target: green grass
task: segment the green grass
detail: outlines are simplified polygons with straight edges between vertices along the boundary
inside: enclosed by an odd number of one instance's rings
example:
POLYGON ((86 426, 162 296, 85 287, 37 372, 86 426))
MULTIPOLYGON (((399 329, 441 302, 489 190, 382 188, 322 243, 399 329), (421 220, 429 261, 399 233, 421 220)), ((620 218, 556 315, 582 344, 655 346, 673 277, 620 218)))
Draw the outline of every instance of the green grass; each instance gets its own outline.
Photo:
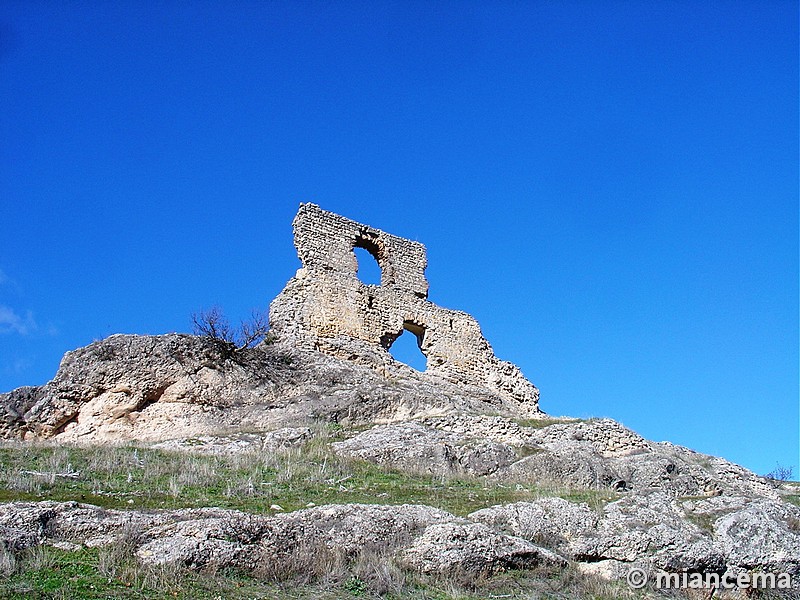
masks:
POLYGON ((540 419, 534 418, 528 419, 515 419, 514 421, 519 425, 523 427, 528 427, 537 429, 559 424, 572 424, 584 422, 584 419, 564 419, 542 418, 540 419))
POLYGON ((563 489, 554 491, 553 495, 557 496, 574 503, 585 503, 597 511, 601 510, 607 503, 612 502, 621 498, 621 494, 608 490, 582 489, 563 489))
POLYGON ((113 599, 148 599, 159 600, 190 599, 207 600, 266 598, 300 598, 341 599, 355 597, 343 584, 319 586, 291 584, 263 581, 235 572, 199 573, 173 567, 161 569, 136 565, 132 559, 109 563, 107 550, 87 549, 71 552, 45 547, 21 556, 17 570, 8 578, 0 578, 0 597, 13 600, 52 599, 78 600, 113 599))
MULTIPOLYGON (((598 508, 619 496, 611 492, 493 481, 485 478, 449 477, 403 473, 366 462, 337 457, 329 445, 351 433, 340 427, 319 426, 310 440, 299 447, 275 452, 249 451, 227 457, 157 450, 143 446, 72 446, 8 443, 0 447, 0 501, 37 500, 77 501, 120 509, 164 509, 213 506, 267 514, 276 503, 288 511, 332 503, 424 504, 462 515, 493 505, 557 495, 598 508)), ((477 581, 427 578, 404 570, 401 566, 386 567, 386 557, 338 565, 332 572, 321 572, 313 557, 301 556, 298 570, 202 573, 174 566, 156 567, 140 565, 133 556, 134 544, 122 542, 106 547, 69 552, 42 545, 13 556, 0 548, 0 598, 19 599, 227 599, 262 598, 340 600, 355 598, 407 598, 411 600, 475 600, 486 597, 603 599, 647 597, 566 569, 507 572, 477 581)))
POLYGON ((278 452, 247 452, 232 456, 211 456, 181 452, 167 452, 144 447, 122 446, 85 447, 42 445, 8 445, 0 448, 0 501, 42 500, 77 501, 112 508, 163 509, 213 506, 259 513, 267 512, 276 504, 288 511, 315 505, 349 503, 394 504, 427 504, 461 516, 491 505, 534 499, 544 496, 560 496, 572 501, 600 505, 614 498, 609 492, 596 490, 549 489, 530 483, 511 484, 471 477, 449 477, 403 473, 366 462, 336 457, 329 444, 344 435, 340 429, 320 428, 316 435, 301 447, 278 452), (78 472, 75 478, 58 476, 78 472))
POLYGON ((686 519, 700 528, 708 532, 714 532, 714 525, 717 519, 725 513, 723 512, 704 514, 689 512, 685 512, 686 519))
POLYGON ((487 598, 604 600, 653 597, 645 592, 634 592, 622 582, 608 582, 582 575, 573 568, 561 569, 545 568, 511 571, 476 580, 428 578, 405 573, 398 577, 393 590, 375 591, 367 580, 368 574, 360 575, 351 568, 328 577, 311 581, 291 579, 281 581, 269 580, 231 571, 200 573, 177 567, 145 567, 136 563, 126 548, 83 549, 73 552, 47 547, 39 547, 19 554, 12 572, 0 573, 0 597, 10 600, 117 600, 207 600, 282 599, 347 600, 355 598, 384 598, 388 600, 476 600, 487 598))
POLYGON ((784 499, 793 504, 797 506, 800 506, 800 494, 790 494, 784 496, 784 499))

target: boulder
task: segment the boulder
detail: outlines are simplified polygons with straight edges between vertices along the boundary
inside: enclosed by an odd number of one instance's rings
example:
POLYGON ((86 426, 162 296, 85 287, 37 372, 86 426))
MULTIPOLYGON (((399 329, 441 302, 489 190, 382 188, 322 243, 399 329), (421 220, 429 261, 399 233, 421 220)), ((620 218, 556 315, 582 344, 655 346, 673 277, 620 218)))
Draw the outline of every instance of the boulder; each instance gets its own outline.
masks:
POLYGON ((467 573, 473 575, 482 575, 493 574, 509 568, 531 568, 544 564, 554 566, 566 566, 566 560, 550 551, 517 537, 501 534, 480 523, 469 524, 448 522, 431 525, 403 552, 403 559, 405 563, 424 573, 448 574, 467 573))
POLYGON ((431 428, 417 422, 400 423, 376 426, 341 442, 336 442, 332 445, 336 454, 369 461, 381 465, 410 472, 440 475, 463 473, 479 476, 493 473, 517 460, 517 453, 509 446, 495 441, 465 439, 454 433, 431 428))
POLYGON ((714 522, 713 529, 714 539, 725 554, 729 564, 746 569, 762 569, 770 572, 800 574, 800 508, 787 503, 770 500, 757 500, 750 502, 742 509, 721 516, 714 522))
POLYGON ((517 536, 562 553, 568 553, 573 540, 596 529, 600 516, 585 504, 578 504, 554 497, 541 499, 530 502, 520 502, 490 507, 476 511, 467 517, 471 520, 482 523, 504 532, 517 536))

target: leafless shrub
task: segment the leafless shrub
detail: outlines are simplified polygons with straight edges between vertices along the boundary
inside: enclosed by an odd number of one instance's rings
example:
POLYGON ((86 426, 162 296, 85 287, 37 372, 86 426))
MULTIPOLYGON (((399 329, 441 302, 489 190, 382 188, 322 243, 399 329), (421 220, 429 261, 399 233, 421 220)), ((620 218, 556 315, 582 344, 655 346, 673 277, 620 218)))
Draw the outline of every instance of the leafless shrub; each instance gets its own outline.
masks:
POLYGON ((241 321, 237 336, 238 338, 237 343, 239 348, 250 348, 265 340, 268 336, 269 330, 269 321, 268 314, 262 311, 254 309, 249 320, 241 321))
POLYGON ((777 481, 788 481, 792 480, 793 472, 793 466, 785 467, 776 462, 776 468, 772 471, 763 477, 777 481))
POLYGON ((268 314, 263 311, 253 309, 250 320, 242 321, 238 328, 232 326, 219 307, 215 306, 207 310, 203 310, 192 314, 193 329, 195 334, 211 339, 224 358, 233 358, 239 356, 246 350, 255 346, 266 339, 269 331, 269 325, 268 314))
POLYGON ((99 360, 104 361, 114 361, 117 357, 117 350, 110 344, 105 344, 100 340, 95 340, 95 344, 93 351, 99 360))

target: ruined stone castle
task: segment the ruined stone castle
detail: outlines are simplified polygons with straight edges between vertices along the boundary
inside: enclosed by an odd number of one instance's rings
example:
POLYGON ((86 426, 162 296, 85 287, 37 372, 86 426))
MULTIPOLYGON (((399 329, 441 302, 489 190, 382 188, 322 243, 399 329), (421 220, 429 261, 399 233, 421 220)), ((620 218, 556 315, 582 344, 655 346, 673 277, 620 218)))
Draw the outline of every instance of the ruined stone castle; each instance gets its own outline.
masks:
POLYGON ((427 300, 428 284, 424 271, 427 265, 426 250, 421 243, 401 238, 323 210, 313 204, 302 204, 293 222, 294 240, 302 266, 270 306, 270 326, 273 334, 283 340, 290 340, 298 347, 316 350, 342 358, 379 366, 393 360, 387 351, 405 330, 413 334, 427 362, 425 376, 445 379, 455 383, 484 387, 518 404, 532 413, 538 413, 538 391, 512 363, 499 360, 484 337, 476 320, 464 312, 442 308, 427 300), (374 257, 381 269, 381 285, 366 285, 357 276, 358 264, 353 248, 363 248, 374 257))

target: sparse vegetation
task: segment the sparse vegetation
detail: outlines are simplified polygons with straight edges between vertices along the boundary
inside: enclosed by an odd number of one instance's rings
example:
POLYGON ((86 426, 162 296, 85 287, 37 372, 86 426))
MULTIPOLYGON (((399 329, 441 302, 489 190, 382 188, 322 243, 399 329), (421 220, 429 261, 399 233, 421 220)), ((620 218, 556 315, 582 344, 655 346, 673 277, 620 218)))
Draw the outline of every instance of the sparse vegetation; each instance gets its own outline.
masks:
POLYGON ((800 533, 800 519, 791 517, 787 521, 787 525, 789 530, 795 533, 800 533))
POLYGON ((687 520, 702 529, 708 532, 713 532, 714 524, 718 518, 722 516, 725 513, 697 513, 689 511, 685 513, 687 520))
POLYGON ((215 306, 207 310, 203 310, 192 314, 193 331, 197 335, 203 336, 213 341, 224 358, 231 358, 258 344, 263 341, 269 341, 269 318, 266 312, 254 309, 251 314, 251 318, 241 322, 238 328, 231 325, 220 308, 215 306))
MULTIPOLYGON (((151 509, 217 506, 259 514, 270 513, 274 504, 290 510, 332 503, 425 504, 463 515, 487 506, 556 495, 598 509, 618 496, 611 491, 501 482, 463 476, 449 477, 403 473, 333 454, 330 444, 353 433, 340 425, 320 424, 302 445, 273 452, 247 451, 231 455, 210 455, 164 451, 137 445, 85 447, 7 442, 0 446, 0 501, 29 500, 75 500, 113 508, 151 509)), ((187 599, 304 598, 339 600, 358 598, 469 600, 493 597, 528 599, 569 598, 574 600, 665 597, 651 590, 633 591, 622 582, 607 582, 569 568, 542 567, 532 570, 509 571, 476 580, 454 572, 446 576, 425 576, 405 568, 392 553, 391 546, 366 546, 353 556, 317 543, 295 548, 285 556, 263 556, 247 574, 230 570, 195 571, 175 566, 146 566, 136 561, 137 531, 127 531, 114 544, 101 548, 81 548, 71 551, 43 546, 15 554, 0 548, 0 597, 14 599, 32 598, 97 599, 102 598, 145 599, 183 598, 187 599)), ((236 525, 237 535, 248 535, 248 527, 236 525)), ((203 446, 202 438, 193 445, 203 446)))
POLYGON ((143 509, 215 506, 257 512, 268 512, 274 503, 288 511, 303 508, 312 503, 317 505, 334 503, 425 504, 463 515, 488 506, 547 496, 560 496, 572 501, 601 505, 613 498, 609 491, 576 489, 554 486, 511 484, 464 476, 450 477, 406 473, 384 469, 371 463, 338 457, 330 450, 330 443, 345 436, 344 430, 325 425, 317 428, 315 435, 301 446, 276 452, 249 451, 233 455, 207 455, 182 452, 170 452, 135 446, 113 446, 81 447, 6 443, 0 450, 0 501, 29 500, 75 500, 112 508, 136 508, 143 509), (69 472, 73 477, 60 477, 69 472))
POLYGON ((9 600, 52 599, 57 600, 141 599, 165 600, 169 599, 200 600, 288 599, 341 600, 356 598, 375 598, 419 600, 476 600, 487 598, 605 600, 650 598, 653 594, 643 591, 633 591, 622 582, 609 582, 582 574, 573 568, 561 569, 543 568, 527 571, 511 571, 478 580, 464 580, 457 576, 439 577, 424 577, 405 571, 384 556, 370 551, 363 552, 354 560, 346 562, 332 552, 328 556, 296 554, 297 562, 282 562, 283 570, 265 564, 266 570, 253 576, 232 571, 197 572, 177 567, 151 567, 138 564, 123 541, 106 548, 69 551, 48 547, 39 547, 21 553, 12 571, 0 581, 0 596, 9 600))
POLYGON ((515 419, 515 422, 522 427, 527 427, 539 429, 558 424, 572 424, 584 422, 584 419, 569 419, 547 418, 532 418, 528 419, 515 419))
MULTIPOLYGON (((31 500, 75 500, 112 508, 148 509, 215 506, 264 514, 277 504, 287 510, 332 503, 427 504, 461 515, 492 505, 553 495, 597 505, 608 501, 606 492, 492 482, 478 478, 411 475, 384 469, 370 463, 336 457, 329 444, 349 433, 339 426, 321 425, 302 446, 275 452, 250 452, 221 456, 162 451, 142 446, 108 446, 86 447, 7 443, 0 447, 0 501, 31 500)), ((68 551, 43 546, 14 555, 4 549, 0 554, 0 597, 16 598, 346 598, 475 599, 495 595, 511 598, 556 598, 566 578, 576 591, 570 598, 597 598, 646 597, 609 591, 614 585, 573 573, 567 575, 556 570, 502 575, 474 582, 457 576, 428 578, 404 569, 384 547, 366 547, 354 557, 346 557, 326 547, 298 548, 290 557, 264 559, 252 575, 230 572, 196 572, 174 567, 142 566, 133 555, 137 532, 131 530, 109 547, 68 551)))
POLYGON ((791 481, 793 474, 793 466, 785 467, 776 462, 776 468, 772 471, 763 476, 776 481, 791 481))

